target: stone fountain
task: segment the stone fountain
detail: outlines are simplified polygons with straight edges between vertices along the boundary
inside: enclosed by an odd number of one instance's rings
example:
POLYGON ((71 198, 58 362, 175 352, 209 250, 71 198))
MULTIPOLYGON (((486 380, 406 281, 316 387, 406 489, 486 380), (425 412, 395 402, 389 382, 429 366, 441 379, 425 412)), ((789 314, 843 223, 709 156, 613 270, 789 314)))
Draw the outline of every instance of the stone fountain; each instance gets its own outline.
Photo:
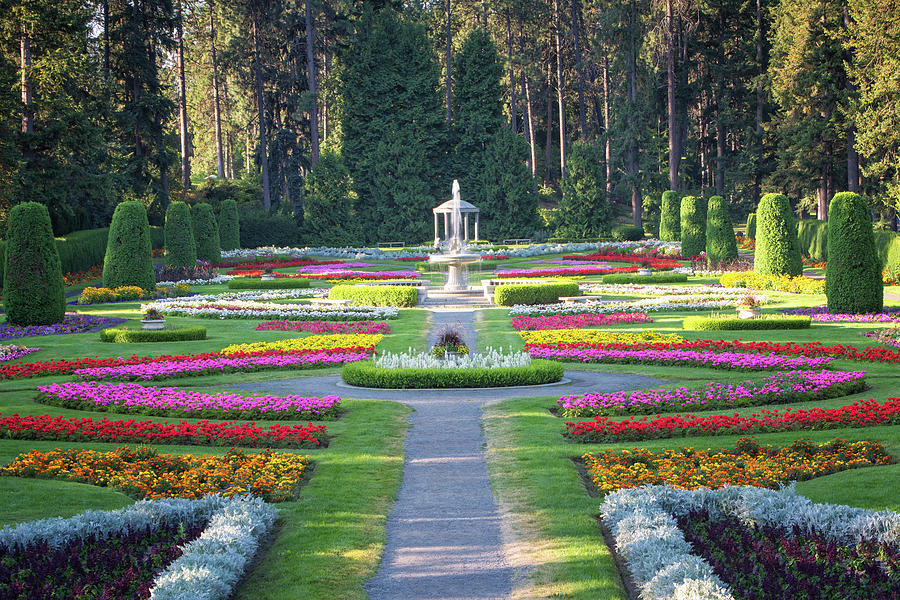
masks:
POLYGON ((429 262, 448 266, 448 277, 442 291, 450 293, 468 292, 468 265, 480 261, 482 255, 466 251, 469 238, 469 215, 474 214, 474 241, 478 241, 478 222, 479 208, 461 199, 458 181, 454 180, 452 187, 452 198, 433 209, 434 219, 435 248, 439 252, 430 256, 429 262), (439 215, 443 215, 443 242, 439 236, 439 215))

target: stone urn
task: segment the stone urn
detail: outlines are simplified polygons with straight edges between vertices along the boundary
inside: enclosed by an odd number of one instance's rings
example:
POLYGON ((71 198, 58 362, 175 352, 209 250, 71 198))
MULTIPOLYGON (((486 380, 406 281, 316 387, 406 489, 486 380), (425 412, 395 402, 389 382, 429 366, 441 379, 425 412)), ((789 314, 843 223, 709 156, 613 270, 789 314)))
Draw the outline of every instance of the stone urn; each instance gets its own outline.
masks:
POLYGON ((751 319, 760 317, 761 313, 759 307, 738 307, 738 317, 741 319, 751 319))
POLYGON ((165 319, 141 319, 142 329, 147 330, 160 330, 164 329, 165 325, 165 319))
POLYGON ((653 273, 651 268, 645 268, 643 267, 638 269, 638 275, 643 276, 649 276, 653 273))

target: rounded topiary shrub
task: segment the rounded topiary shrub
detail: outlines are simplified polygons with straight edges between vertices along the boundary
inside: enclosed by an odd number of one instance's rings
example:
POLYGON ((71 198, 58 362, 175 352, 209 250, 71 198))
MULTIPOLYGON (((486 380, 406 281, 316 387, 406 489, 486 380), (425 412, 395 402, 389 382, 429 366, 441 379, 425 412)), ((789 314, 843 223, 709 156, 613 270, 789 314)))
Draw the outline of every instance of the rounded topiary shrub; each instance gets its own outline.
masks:
POLYGON ((175 201, 170 203, 166 212, 165 225, 165 262, 167 267, 182 268, 194 268, 196 264, 197 254, 191 219, 190 209, 185 202, 175 201))
POLYGON ((681 234, 680 207, 681 202, 678 192, 670 190, 662 193, 660 218, 659 239, 663 241, 679 241, 681 234))
POLYGON ((694 196, 686 196, 680 200, 681 254, 685 257, 695 257, 705 250, 706 242, 706 204, 703 198, 694 196))
POLYGON ((103 286, 109 289, 126 286, 135 286, 147 290, 155 289, 155 279, 152 258, 152 248, 147 211, 139 201, 126 201, 117 205, 110 226, 103 268, 103 286))
POLYGON ((738 256, 737 246, 732 222, 725 199, 720 196, 714 196, 709 199, 706 224, 706 241, 707 263, 710 267, 720 265, 726 262, 735 260, 738 256))
POLYGON ((883 310, 883 287, 881 275, 881 267, 876 250, 872 224, 865 201, 857 194, 849 192, 835 194, 830 203, 827 240, 827 256, 825 289, 828 309, 830 313, 875 313, 883 310))
POLYGON ((221 249, 228 250, 240 249, 240 238, 239 219, 237 205, 233 198, 229 198, 223 201, 220 214, 219 215, 218 224, 221 249))
POLYGON ((221 246, 218 226, 211 206, 205 203, 195 204, 192 210, 194 236, 196 244, 196 255, 198 259, 214 264, 220 263, 221 257, 221 246))
POLYGON ((748 216, 746 228, 746 237, 751 239, 755 239, 756 235, 756 213, 751 212, 748 216))
POLYGON ((759 274, 764 274, 798 276, 802 274, 802 261, 797 229, 797 223, 792 211, 787 197, 782 194, 771 193, 765 195, 760 201, 756 214, 756 244, 754 260, 754 271, 759 274))
POLYGON ((54 239, 49 212, 45 205, 34 202, 26 202, 14 206, 9 214, 5 260, 4 295, 4 304, 8 322, 18 326, 47 325, 62 322, 65 315, 65 299, 61 263, 54 239))

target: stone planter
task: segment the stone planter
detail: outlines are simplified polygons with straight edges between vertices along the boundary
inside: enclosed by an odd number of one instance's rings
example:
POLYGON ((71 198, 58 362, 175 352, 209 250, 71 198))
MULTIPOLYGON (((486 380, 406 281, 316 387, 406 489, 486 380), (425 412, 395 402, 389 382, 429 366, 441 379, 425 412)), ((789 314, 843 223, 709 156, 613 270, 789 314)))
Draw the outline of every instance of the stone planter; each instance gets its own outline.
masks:
POLYGON ((638 275, 643 276, 650 276, 652 273, 652 269, 648 268, 639 268, 638 271, 638 275))
POLYGON ((142 329, 147 330, 160 330, 164 329, 165 323, 164 319, 141 319, 142 329))
POLYGON ((275 275, 273 274, 262 274, 261 276, 261 280, 264 281, 271 281, 275 280, 275 275))
POLYGON ((760 317, 760 309, 754 308, 738 307, 738 317, 741 319, 749 319, 756 318, 760 317))

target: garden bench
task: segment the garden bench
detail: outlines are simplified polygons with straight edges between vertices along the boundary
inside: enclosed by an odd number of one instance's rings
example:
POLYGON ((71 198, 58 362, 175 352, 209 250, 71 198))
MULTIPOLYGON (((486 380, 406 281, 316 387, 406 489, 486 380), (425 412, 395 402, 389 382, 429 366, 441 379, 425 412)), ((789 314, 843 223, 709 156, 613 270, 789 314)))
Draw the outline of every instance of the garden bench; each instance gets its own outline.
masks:
POLYGON ((602 302, 603 300, 601 296, 593 295, 585 295, 581 296, 568 296, 560 297, 558 300, 564 304, 574 304, 583 303, 598 302, 602 302))
POLYGON ((347 299, 316 298, 311 298, 309 303, 313 305, 336 306, 350 306, 351 301, 347 299))
POLYGON ((377 247, 404 247, 406 243, 399 241, 389 241, 387 242, 378 242, 377 247))
POLYGON ((356 283, 354 285, 358 286, 375 285, 392 285, 397 286, 420 287, 426 287, 429 285, 429 281, 425 280, 407 280, 387 281, 381 280, 379 281, 372 281, 356 283))
POLYGON ((518 245, 531 244, 532 240, 531 238, 512 238, 503 240, 503 245, 518 245))

